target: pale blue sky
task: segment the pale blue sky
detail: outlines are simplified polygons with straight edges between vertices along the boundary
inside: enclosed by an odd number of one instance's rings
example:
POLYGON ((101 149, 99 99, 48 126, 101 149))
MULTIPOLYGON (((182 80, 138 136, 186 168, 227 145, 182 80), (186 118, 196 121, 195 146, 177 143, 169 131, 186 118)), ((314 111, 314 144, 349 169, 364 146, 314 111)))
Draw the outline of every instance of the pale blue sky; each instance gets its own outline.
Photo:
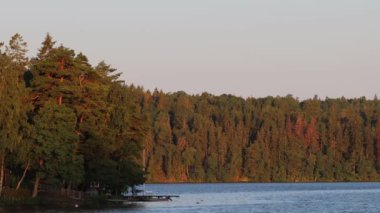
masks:
POLYGON ((252 96, 257 97, 293 94, 294 96, 302 98, 312 97, 316 94, 322 97, 356 97, 365 96, 372 98, 376 93, 380 95, 380 1, 372 0, 185 0, 61 0, 30 0, 20 1, 0 0, 0 41, 8 41, 12 34, 20 32, 28 42, 32 55, 37 50, 47 31, 59 42, 74 49, 85 53, 94 65, 103 59, 125 74, 122 76, 129 83, 140 85, 147 89, 159 88, 171 92, 182 90, 193 94, 205 91, 216 94, 228 93, 245 97, 252 96))

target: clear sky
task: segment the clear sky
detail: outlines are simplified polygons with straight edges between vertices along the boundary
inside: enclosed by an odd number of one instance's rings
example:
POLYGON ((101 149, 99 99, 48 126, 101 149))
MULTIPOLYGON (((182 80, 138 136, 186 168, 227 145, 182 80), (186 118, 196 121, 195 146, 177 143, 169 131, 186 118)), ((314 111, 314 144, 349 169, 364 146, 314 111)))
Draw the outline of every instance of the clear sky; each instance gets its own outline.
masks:
POLYGON ((103 59, 125 74, 121 76, 128 82, 152 90, 157 87, 167 92, 172 92, 182 90, 192 94, 206 91, 217 95, 225 93, 246 97, 250 96, 259 97, 291 94, 302 99, 317 95, 321 97, 355 97, 366 96, 371 99, 376 94, 380 95, 380 1, 375 0, 149 0, 23 0, 0 0, 0 41, 8 41, 12 34, 19 32, 29 44, 31 55, 35 53, 48 31, 59 43, 85 53, 89 58, 91 63, 95 64, 103 59))

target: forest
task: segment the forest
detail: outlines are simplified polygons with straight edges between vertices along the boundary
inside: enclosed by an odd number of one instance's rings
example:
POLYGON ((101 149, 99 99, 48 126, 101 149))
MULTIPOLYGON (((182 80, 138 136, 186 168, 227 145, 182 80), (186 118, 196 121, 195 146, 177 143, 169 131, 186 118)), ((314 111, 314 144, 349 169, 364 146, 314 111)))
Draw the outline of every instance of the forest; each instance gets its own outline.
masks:
POLYGON ((375 96, 372 101, 365 98, 351 99, 342 98, 321 100, 317 97, 301 101, 289 95, 284 97, 249 98, 245 99, 229 95, 216 96, 206 93, 199 95, 189 95, 183 92, 168 94, 158 91, 151 93, 140 90, 140 105, 147 117, 150 126, 144 143, 148 158, 146 167, 148 172, 147 180, 153 182, 288 182, 379 181, 380 157, 380 103, 375 96))
POLYGON ((166 93, 157 89, 152 91, 120 81, 120 73, 104 62, 92 66, 86 56, 62 45, 58 45, 48 33, 35 57, 28 58, 27 44, 19 34, 15 34, 7 44, 1 43, 0 57, 0 195, 9 191, 27 190, 36 198, 41 186, 45 186, 86 191, 97 185, 98 191, 119 194, 131 186, 147 182, 301 182, 328 181, 380 181, 380 102, 376 96, 371 101, 363 97, 353 99, 339 98, 322 100, 316 96, 305 101, 289 95, 285 97, 243 98, 230 95, 217 96, 206 93, 191 95, 184 92, 166 93))
POLYGON ((6 45, 2 42, 0 52, 0 194, 16 194, 22 191, 29 193, 33 197, 37 197, 40 189, 73 189, 83 191, 94 189, 101 193, 119 194, 131 186, 145 182, 141 162, 141 152, 144 138, 147 130, 146 121, 139 105, 131 98, 130 89, 117 79, 121 76, 108 64, 101 62, 95 66, 90 65, 86 56, 62 45, 56 45, 52 37, 48 33, 42 44, 36 56, 29 59, 27 55, 27 44, 19 34, 15 34, 6 45))

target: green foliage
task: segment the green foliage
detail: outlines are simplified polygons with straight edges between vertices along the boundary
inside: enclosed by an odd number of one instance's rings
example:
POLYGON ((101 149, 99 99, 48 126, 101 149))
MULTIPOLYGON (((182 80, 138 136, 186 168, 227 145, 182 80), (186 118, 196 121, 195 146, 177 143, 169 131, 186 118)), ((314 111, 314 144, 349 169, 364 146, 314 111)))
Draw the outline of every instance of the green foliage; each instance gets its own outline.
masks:
POLYGON ((90 65, 86 56, 82 53, 76 54, 74 50, 61 46, 56 47, 53 39, 48 33, 36 57, 29 60, 26 56, 26 44, 20 35, 16 34, 4 49, 0 46, 0 144, 1 174, 7 171, 11 171, 9 180, 16 180, 9 183, 3 183, 4 175, 0 176, 0 188, 5 185, 9 187, 33 189, 33 196, 37 195, 40 188, 67 189, 86 190, 95 185, 101 193, 112 192, 117 195, 132 185, 144 183, 144 175, 141 163, 141 155, 147 127, 145 117, 138 103, 136 94, 128 87, 118 82, 119 74, 112 74, 115 70, 103 62, 94 68, 90 65))
POLYGON ((33 147, 31 151, 31 158, 36 171, 43 177, 52 182, 59 182, 68 181, 76 185, 80 183, 83 179, 83 155, 79 151, 79 136, 75 133, 76 121, 76 116, 72 110, 65 106, 48 103, 42 108, 40 108, 37 114, 34 118, 35 135, 34 136, 33 147))
POLYGON ((147 148, 148 158, 148 181, 156 182, 189 181, 194 182, 213 181, 256 181, 260 182, 285 181, 374 181, 379 180, 378 167, 380 160, 380 109, 378 100, 353 99, 349 100, 344 98, 320 100, 316 97, 301 102, 291 96, 274 98, 270 97, 257 99, 253 98, 244 99, 228 95, 214 96, 205 93, 201 95, 191 96, 181 92, 169 94, 156 91, 152 94, 148 93, 141 94, 142 101, 140 105, 150 121, 151 127, 146 135, 154 135, 149 139, 147 148))
POLYGON ((63 46, 56 46, 52 37, 47 35, 36 57, 29 59, 26 55, 27 47, 21 36, 16 34, 7 45, 0 43, 0 185, 15 188, 33 189, 33 195, 37 194, 40 188, 54 188, 86 190, 96 186, 100 194, 112 193, 118 195, 130 186, 143 183, 146 179, 151 182, 255 181, 266 182, 279 181, 378 181, 380 164, 380 100, 350 99, 343 98, 320 100, 316 97, 301 102, 290 95, 283 97, 249 98, 245 99, 229 95, 214 96, 210 94, 191 95, 181 92, 167 94, 157 90, 150 92, 118 80, 121 73, 115 74, 116 70, 104 62, 92 67, 85 55, 63 46), (5 175, 10 176, 7 183, 3 182, 5 175))

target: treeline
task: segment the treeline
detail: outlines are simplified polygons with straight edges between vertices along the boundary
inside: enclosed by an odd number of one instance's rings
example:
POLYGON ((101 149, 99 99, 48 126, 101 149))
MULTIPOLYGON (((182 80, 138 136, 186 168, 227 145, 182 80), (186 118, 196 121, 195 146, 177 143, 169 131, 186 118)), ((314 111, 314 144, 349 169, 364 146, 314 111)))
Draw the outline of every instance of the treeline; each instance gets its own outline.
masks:
POLYGON ((61 45, 56 45, 51 36, 47 35, 36 56, 30 59, 27 56, 27 44, 20 35, 16 34, 11 39, 8 45, 0 44, 0 195, 24 190, 29 191, 31 196, 36 197, 41 188, 48 188, 86 190, 97 190, 101 193, 111 193, 118 194, 130 186, 144 182, 144 177, 141 162, 142 143, 147 130, 147 124, 141 109, 131 96, 130 89, 118 80, 119 74, 115 74, 114 69, 102 61, 95 67, 90 65, 85 55, 61 45))
POLYGON ((0 194, 7 192, 2 189, 17 191, 21 189, 29 191, 33 197, 37 195, 41 185, 66 189, 88 190, 95 187, 102 193, 109 192, 119 194, 128 187, 145 181, 154 182, 206 182, 239 181, 271 182, 324 181, 379 181, 380 159, 380 102, 376 97, 372 100, 338 98, 321 100, 317 97, 302 101, 292 97, 242 98, 229 95, 216 96, 205 93, 198 95, 189 95, 183 92, 165 93, 157 90, 151 92, 132 85, 128 86, 118 80, 119 76, 111 66, 101 61, 97 66, 91 66, 85 55, 61 45, 56 45, 54 40, 47 34, 36 56, 30 59, 26 57, 27 47, 21 36, 16 34, 7 45, 0 44, 0 194))
POLYGON ((167 94, 156 90, 152 93, 136 89, 140 94, 140 105, 147 117, 151 127, 145 140, 147 159, 148 182, 174 182, 178 181, 191 182, 244 181, 264 182, 333 181, 379 181, 380 157, 380 101, 375 97, 372 101, 365 98, 351 99, 342 98, 321 100, 317 97, 308 100, 300 101, 291 96, 283 97, 251 98, 245 99, 228 95, 214 96, 206 93, 192 96, 182 92, 167 94))

